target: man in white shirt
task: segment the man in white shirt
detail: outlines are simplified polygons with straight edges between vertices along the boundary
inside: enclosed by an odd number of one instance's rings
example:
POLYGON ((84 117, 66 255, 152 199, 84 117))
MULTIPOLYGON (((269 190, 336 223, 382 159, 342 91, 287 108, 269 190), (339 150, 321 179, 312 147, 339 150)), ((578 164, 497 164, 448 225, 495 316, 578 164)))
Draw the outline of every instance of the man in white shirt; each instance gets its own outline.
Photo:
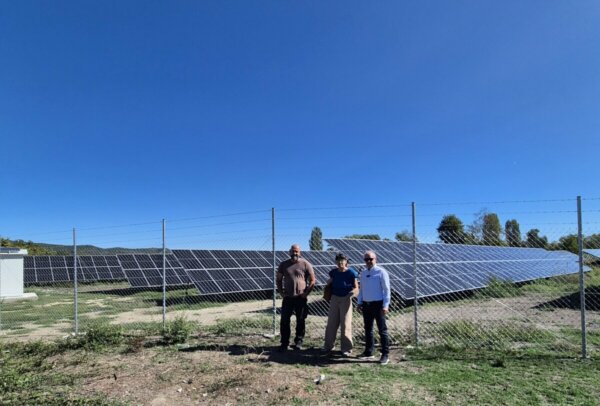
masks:
POLYGON ((365 351, 359 358, 366 359, 374 359, 374 346, 373 325, 375 320, 380 337, 381 349, 380 365, 385 365, 389 363, 389 341, 388 332, 385 315, 389 312, 389 307, 391 299, 391 292, 388 272, 383 268, 376 265, 376 254, 372 251, 366 251, 364 254, 364 260, 366 264, 366 269, 361 272, 360 279, 360 288, 357 303, 359 311, 362 311, 364 321, 365 335, 365 351))

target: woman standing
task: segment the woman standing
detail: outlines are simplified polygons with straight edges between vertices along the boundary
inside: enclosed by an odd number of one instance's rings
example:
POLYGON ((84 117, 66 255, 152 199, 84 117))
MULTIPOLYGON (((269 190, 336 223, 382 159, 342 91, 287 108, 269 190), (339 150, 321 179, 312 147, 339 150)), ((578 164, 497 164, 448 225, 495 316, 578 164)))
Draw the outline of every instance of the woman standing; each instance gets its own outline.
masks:
POLYGON ((341 327, 341 349, 343 357, 351 354, 353 345, 352 334, 352 299, 358 291, 358 275, 356 271, 348 268, 348 259, 344 254, 338 253, 335 258, 337 268, 330 271, 330 277, 327 284, 331 285, 332 293, 329 308, 327 325, 325 335, 324 351, 328 354, 331 352, 335 344, 338 327, 341 327))

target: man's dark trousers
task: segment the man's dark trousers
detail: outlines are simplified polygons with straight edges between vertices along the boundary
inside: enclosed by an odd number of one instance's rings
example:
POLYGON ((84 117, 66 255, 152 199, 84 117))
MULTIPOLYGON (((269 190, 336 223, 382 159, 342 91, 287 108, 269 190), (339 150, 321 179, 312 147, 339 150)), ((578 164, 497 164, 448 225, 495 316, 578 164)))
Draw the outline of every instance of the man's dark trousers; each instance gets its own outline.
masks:
POLYGON ((308 310, 307 299, 298 296, 296 297, 284 297, 282 303, 280 328, 281 344, 283 346, 289 345, 291 331, 290 330, 290 322, 292 314, 296 313, 296 333, 294 341, 295 344, 302 344, 305 334, 305 321, 308 315, 308 310))
POLYGON ((382 355, 389 355, 389 339, 385 316, 382 311, 383 307, 383 301, 375 301, 373 302, 363 302, 362 309, 365 331, 365 353, 372 356, 374 352, 374 344, 373 325, 375 320, 377 325, 380 337, 382 355))

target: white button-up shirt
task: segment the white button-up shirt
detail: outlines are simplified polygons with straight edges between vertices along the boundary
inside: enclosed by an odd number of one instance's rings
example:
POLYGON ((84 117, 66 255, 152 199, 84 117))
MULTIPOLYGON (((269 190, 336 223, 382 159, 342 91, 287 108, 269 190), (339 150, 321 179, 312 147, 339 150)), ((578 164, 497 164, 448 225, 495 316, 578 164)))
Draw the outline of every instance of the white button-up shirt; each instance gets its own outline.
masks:
POLYGON ((376 265, 369 270, 365 268, 360 275, 360 288, 357 302, 360 306, 364 301, 366 302, 379 301, 383 301, 383 308, 388 308, 391 300, 391 292, 388 272, 383 268, 376 265))

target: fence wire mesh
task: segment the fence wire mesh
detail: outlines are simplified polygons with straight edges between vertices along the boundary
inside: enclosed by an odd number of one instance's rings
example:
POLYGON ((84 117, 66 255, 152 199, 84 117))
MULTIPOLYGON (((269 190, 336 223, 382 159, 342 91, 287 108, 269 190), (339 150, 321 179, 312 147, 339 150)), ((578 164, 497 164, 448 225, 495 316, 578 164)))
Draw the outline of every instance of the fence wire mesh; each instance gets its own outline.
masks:
MULTIPOLYGON (((309 297, 306 345, 322 346, 329 304, 321 297, 328 271, 334 268, 333 253, 341 251, 351 258, 350 266, 362 272, 361 258, 367 248, 375 251, 380 265, 389 271, 392 284, 392 301, 387 319, 392 345, 443 345, 451 348, 474 347, 586 355, 596 353, 600 346, 600 251, 600 199, 583 200, 581 228, 575 199, 564 200, 416 205, 416 213, 410 204, 381 206, 267 210, 76 230, 45 238, 52 243, 24 258, 24 290, 38 300, 12 300, 8 297, 0 301, 0 336, 4 339, 45 339, 85 331, 91 324, 102 322, 118 325, 131 334, 165 331, 167 324, 182 320, 193 325, 198 336, 225 337, 242 341, 247 334, 272 337, 276 346, 282 297, 274 293, 276 269, 292 244, 300 244, 306 258, 316 260, 317 286, 309 297), (351 240, 354 245, 327 244, 324 240, 351 240)), ((363 317, 354 309, 353 328, 355 347, 364 345, 363 317)), ((6 275, 6 267, 0 260, 0 274, 6 275)))

